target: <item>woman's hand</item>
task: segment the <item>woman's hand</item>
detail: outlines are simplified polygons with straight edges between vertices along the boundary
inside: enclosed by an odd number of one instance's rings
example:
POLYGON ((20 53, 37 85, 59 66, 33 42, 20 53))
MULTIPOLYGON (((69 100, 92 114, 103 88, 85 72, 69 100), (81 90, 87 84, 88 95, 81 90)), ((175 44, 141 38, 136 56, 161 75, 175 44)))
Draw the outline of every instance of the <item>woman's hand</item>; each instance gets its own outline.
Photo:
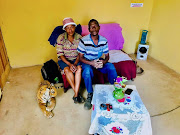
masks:
POLYGON ((70 64, 69 66, 71 71, 74 73, 77 71, 77 66, 73 65, 75 64, 70 64))

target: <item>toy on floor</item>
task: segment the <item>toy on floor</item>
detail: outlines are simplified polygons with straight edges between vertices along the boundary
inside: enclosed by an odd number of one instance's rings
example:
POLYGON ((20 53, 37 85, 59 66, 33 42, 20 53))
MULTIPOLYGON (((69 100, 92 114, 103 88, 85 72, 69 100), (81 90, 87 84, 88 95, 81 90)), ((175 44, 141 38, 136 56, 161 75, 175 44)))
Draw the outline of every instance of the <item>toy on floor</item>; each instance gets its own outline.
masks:
POLYGON ((113 92, 113 96, 116 100, 117 99, 118 102, 124 102, 125 100, 124 96, 124 92, 123 91, 126 85, 123 83, 127 82, 127 79, 124 77, 119 77, 119 75, 116 79, 115 84, 114 82, 114 86, 115 90, 113 92))
POLYGON ((51 83, 47 81, 42 81, 44 82, 41 82, 37 95, 37 99, 39 104, 39 106, 41 109, 41 110, 46 117, 49 118, 51 118, 55 115, 52 112, 52 111, 54 108, 56 103, 55 98, 57 94, 57 91, 53 84, 51 84, 51 83))
POLYGON ((2 91, 0 87, 0 102, 2 98, 2 91))

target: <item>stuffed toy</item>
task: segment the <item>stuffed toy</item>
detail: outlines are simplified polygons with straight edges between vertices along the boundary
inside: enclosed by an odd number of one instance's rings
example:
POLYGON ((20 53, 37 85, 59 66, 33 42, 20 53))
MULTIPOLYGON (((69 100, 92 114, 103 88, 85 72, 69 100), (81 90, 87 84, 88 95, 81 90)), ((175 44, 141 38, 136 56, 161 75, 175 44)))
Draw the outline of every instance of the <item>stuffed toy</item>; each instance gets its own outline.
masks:
POLYGON ((46 81, 41 82, 40 86, 37 93, 37 98, 39 105, 39 106, 41 109, 41 110, 46 117, 48 118, 52 118, 54 115, 52 111, 54 108, 56 103, 55 98, 57 94, 57 91, 54 85, 51 83, 45 80, 46 81))
POLYGON ((2 91, 0 87, 0 102, 2 98, 2 91))

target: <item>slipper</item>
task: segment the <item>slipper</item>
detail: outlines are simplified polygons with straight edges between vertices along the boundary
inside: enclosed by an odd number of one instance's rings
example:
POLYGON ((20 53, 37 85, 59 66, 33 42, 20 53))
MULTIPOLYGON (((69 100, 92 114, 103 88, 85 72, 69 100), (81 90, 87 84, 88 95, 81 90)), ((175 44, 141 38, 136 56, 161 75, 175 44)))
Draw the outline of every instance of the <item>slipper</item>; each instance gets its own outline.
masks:
POLYGON ((64 88, 64 93, 66 93, 67 92, 69 88, 64 88))
POLYGON ((136 72, 136 74, 140 75, 141 74, 145 71, 141 68, 141 67, 137 65, 136 72))

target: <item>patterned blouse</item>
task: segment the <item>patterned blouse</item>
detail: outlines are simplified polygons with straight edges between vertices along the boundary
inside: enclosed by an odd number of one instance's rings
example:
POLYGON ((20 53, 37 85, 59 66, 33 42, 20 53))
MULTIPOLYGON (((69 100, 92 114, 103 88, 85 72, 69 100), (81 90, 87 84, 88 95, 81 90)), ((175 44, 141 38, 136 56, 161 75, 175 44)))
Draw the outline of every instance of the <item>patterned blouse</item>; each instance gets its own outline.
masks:
POLYGON ((60 57, 58 57, 63 55, 65 56, 67 60, 74 60, 76 59, 78 55, 77 48, 79 44, 79 39, 83 36, 79 35, 81 34, 75 33, 73 42, 72 43, 68 40, 67 35, 66 31, 65 33, 64 33, 60 35, 59 36, 57 39, 56 46, 57 44, 57 49, 56 47, 57 52, 57 56, 60 61, 60 57))

